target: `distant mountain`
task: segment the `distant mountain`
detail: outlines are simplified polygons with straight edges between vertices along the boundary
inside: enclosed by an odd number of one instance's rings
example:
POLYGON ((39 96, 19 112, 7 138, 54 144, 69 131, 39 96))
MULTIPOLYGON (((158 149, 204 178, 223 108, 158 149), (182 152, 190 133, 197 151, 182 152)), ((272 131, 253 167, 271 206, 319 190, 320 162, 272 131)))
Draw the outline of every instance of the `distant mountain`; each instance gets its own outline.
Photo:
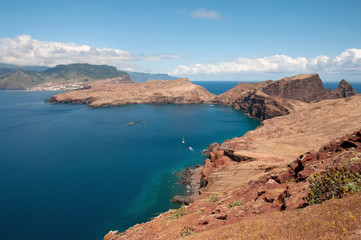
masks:
POLYGON ((115 67, 104 65, 76 64, 71 64, 67 65, 58 65, 52 68, 48 68, 44 71, 37 71, 17 70, 17 66, 11 66, 6 69, 14 69, 14 71, 8 72, 5 74, 0 76, 0 89, 23 89, 33 87, 46 82, 60 83, 81 82, 85 82, 97 80, 119 78, 124 81, 131 82, 129 76, 126 72, 117 70, 115 67))
POLYGON ((128 72, 128 73, 134 82, 145 82, 151 80, 173 80, 178 79, 177 77, 173 77, 167 74, 154 74, 148 73, 132 72, 128 72))
POLYGON ((39 84, 43 83, 46 81, 46 77, 42 74, 39 72, 34 71, 30 71, 16 70, 17 71, 13 72, 0 76, 0 89, 24 89, 35 86, 39 84))
POLYGON ((2 75, 1 72, 6 69, 9 71, 7 72, 13 72, 17 70, 30 71, 44 71, 48 69, 49 69, 49 67, 43 66, 21 66, 9 64, 0 63, 0 75, 2 75))
POLYGON ((62 79, 66 80, 73 79, 77 79, 90 78, 87 80, 97 80, 111 78, 121 77, 125 75, 128 75, 127 72, 118 70, 114 67, 106 65, 101 65, 81 64, 77 63, 77 64, 62 65, 58 65, 52 68, 50 68, 42 72, 46 75, 56 79, 62 79))

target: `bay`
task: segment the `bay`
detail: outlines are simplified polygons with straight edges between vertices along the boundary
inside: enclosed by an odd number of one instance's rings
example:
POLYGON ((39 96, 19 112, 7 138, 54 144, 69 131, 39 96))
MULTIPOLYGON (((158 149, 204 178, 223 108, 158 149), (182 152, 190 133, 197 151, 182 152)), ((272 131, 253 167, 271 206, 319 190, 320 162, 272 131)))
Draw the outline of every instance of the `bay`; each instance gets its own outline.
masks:
MULTIPOLYGON (((53 104, 43 103, 55 92, 14 92, 0 91, 0 230, 3 240, 12 239, 101 239, 110 230, 124 230, 131 226, 148 220, 156 214, 178 206, 168 201, 175 195, 185 192, 184 186, 176 184, 178 180, 177 172, 189 166, 203 163, 205 157, 200 154, 210 143, 223 141, 236 136, 240 136, 259 125, 259 121, 229 107, 208 104, 188 105, 166 105, 146 104, 94 109, 88 109, 85 105, 53 104), (127 124, 136 120, 141 121, 127 127, 127 124), (180 142, 185 137, 185 145, 180 142)), ((218 87, 223 89, 222 82, 218 87)))

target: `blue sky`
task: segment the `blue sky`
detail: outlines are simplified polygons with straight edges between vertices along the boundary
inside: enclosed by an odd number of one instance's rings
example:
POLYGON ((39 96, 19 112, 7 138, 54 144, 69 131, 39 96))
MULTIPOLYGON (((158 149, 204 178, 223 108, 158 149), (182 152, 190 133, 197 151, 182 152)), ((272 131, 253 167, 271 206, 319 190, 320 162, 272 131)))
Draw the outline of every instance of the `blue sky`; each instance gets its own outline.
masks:
POLYGON ((86 62, 94 64, 109 64, 125 70, 168 73, 196 80, 256 80, 275 79, 296 74, 318 72, 324 80, 339 80, 343 78, 353 81, 361 80, 361 0, 338 1, 328 0, 309 1, 277 0, 153 0, 78 0, 46 1, 2 0, 0 4, 0 62, 24 65, 44 65, 51 66, 76 62, 86 62))

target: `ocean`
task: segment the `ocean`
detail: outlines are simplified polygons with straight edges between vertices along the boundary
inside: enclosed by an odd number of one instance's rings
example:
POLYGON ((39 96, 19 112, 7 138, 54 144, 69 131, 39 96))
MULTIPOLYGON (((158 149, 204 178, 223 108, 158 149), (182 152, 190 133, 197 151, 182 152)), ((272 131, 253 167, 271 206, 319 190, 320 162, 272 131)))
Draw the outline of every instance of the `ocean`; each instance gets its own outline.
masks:
MULTIPOLYGON (((229 107, 208 104, 188 105, 171 105, 149 104, 131 105, 94 109, 88 109, 86 105, 50 104, 43 101, 57 92, 40 92, 0 91, 0 233, 3 240, 23 239, 32 240, 44 239, 61 240, 67 239, 88 240, 100 240, 110 230, 118 230, 122 231, 135 224, 149 220, 157 214, 179 206, 168 201, 175 195, 184 193, 186 189, 177 183, 180 173, 185 167, 202 164, 205 158, 201 153, 211 142, 221 142, 235 136, 241 136, 246 132, 256 128, 261 122, 229 107), (183 136, 186 143, 181 143, 183 136), (134 124, 127 127, 128 122, 134 124)), ((214 94, 220 94, 235 86, 238 82, 194 82, 205 87, 214 94)), ((335 88, 338 84, 325 82, 325 87, 335 88)), ((357 92, 361 93, 361 84, 353 84, 357 92)))
MULTIPOLYGON (((205 158, 201 153, 211 142, 221 142, 235 136, 240 136, 259 125, 259 121, 229 107, 208 104, 188 105, 173 105, 145 104, 93 109, 88 109, 86 105, 56 104, 43 102, 56 92, 38 92, 0 91, 0 229, 1 239, 7 240, 20 239, 34 240, 43 239, 71 239, 84 240, 101 239, 110 230, 118 230, 122 231, 135 224, 146 221, 160 213, 179 206, 169 201, 174 195, 185 192, 184 186, 177 184, 179 173, 184 168, 198 164, 202 164, 205 158), (126 125, 136 120, 141 120, 130 126, 126 125), (181 143, 183 136, 186 144, 181 143)), ((213 92, 228 90, 230 83, 202 83, 206 85, 210 84, 213 92)))

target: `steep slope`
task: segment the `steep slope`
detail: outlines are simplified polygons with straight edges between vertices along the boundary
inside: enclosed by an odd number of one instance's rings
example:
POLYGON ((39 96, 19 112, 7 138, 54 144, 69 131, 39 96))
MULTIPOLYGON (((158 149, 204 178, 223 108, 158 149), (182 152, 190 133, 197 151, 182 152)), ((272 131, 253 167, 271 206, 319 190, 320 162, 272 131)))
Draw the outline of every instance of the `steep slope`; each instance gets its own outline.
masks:
MULTIPOLYGON (((228 140, 222 144, 220 149, 211 153, 210 159, 206 160, 204 168, 199 172, 199 177, 204 178, 207 183, 194 203, 176 210, 172 210, 160 215, 150 222, 139 224, 122 233, 110 232, 103 238, 107 240, 132 239, 179 239, 189 234, 191 239, 224 239, 219 235, 222 231, 227 239, 239 237, 238 227, 252 223, 252 216, 257 216, 258 221, 263 222, 271 216, 281 217, 280 211, 286 211, 287 216, 299 215, 299 210, 294 210, 308 205, 307 197, 309 192, 306 181, 312 174, 324 172, 328 166, 336 167, 341 166, 361 172, 361 94, 344 99, 327 100, 314 103, 304 103, 303 108, 288 115, 263 121, 261 126, 242 137, 228 140)), ((329 229, 333 237, 345 237, 343 228, 351 230, 347 236, 358 238, 357 231, 361 218, 357 217, 357 223, 351 225, 347 221, 336 223, 321 218, 326 225, 322 229, 329 229)), ((256 238, 260 236, 279 236, 271 231, 272 235, 253 226, 254 232, 246 232, 256 238)), ((312 218, 311 225, 308 230, 318 237, 325 233, 318 229, 316 219, 312 218)), ((361 214, 359 208, 345 207, 341 204, 339 209, 350 209, 348 215, 357 216, 361 214)), ((333 221, 341 216, 340 221, 346 216, 341 212, 335 215, 333 221)), ((288 234, 286 229, 278 229, 281 233, 288 234)), ((360 202, 360 197, 356 198, 353 204, 360 202)), ((312 207, 307 211, 323 207, 312 207)), ((306 239, 312 239, 311 233, 306 239)), ((285 226, 277 221, 278 226, 285 226)))
POLYGON ((193 84, 187 79, 180 79, 176 80, 167 80, 149 81, 144 83, 128 84, 117 85, 115 84, 100 86, 85 90, 82 90, 55 95, 46 101, 53 103, 87 103, 89 108, 99 107, 143 103, 174 103, 178 104, 183 103, 203 103, 210 102, 215 96, 207 91, 206 89, 198 85, 193 84))
POLYGON ((0 76, 0 89, 25 89, 42 83, 46 81, 46 77, 42 74, 38 72, 30 71, 16 70, 18 71, 8 73, 4 75, 0 76))
POLYGON ((261 120, 286 115, 297 110, 299 105, 302 105, 303 102, 309 103, 307 102, 319 101, 327 99, 336 99, 351 96, 356 94, 351 85, 346 82, 345 80, 341 81, 337 89, 333 92, 329 89, 325 89, 318 74, 302 74, 297 76, 289 77, 274 82, 272 81, 267 81, 257 85, 241 83, 234 88, 223 94, 219 95, 215 101, 217 103, 228 105, 238 109, 244 110, 248 114, 261 120))

